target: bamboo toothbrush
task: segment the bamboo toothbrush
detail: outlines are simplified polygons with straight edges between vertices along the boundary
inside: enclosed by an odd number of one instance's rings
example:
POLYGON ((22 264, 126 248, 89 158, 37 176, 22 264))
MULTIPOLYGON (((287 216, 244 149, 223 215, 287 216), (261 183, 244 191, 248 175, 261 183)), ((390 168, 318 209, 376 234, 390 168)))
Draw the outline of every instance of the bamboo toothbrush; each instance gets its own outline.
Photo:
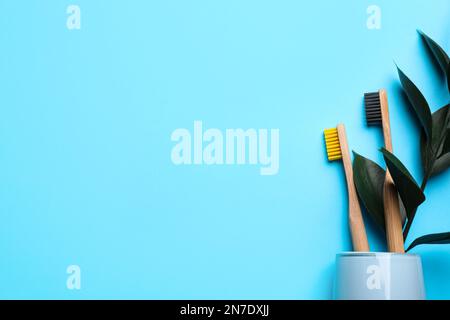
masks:
POLYGON ((343 124, 339 124, 336 128, 328 129, 324 131, 325 140, 328 158, 329 161, 333 161, 342 159, 346 178, 349 202, 349 211, 348 215, 351 236, 354 251, 369 252, 369 246, 362 216, 357 194, 356 191, 353 180, 353 173, 345 130, 345 126, 343 124))
MULTIPOLYGON (((386 174, 383 193, 384 199, 385 225, 387 238, 388 248, 390 252, 404 253, 404 243, 402 225, 398 195, 395 185, 388 170, 386 170, 386 174)), ((388 102, 386 90, 382 89, 377 92, 369 93, 365 93, 364 97, 367 125, 371 125, 382 126, 385 146, 386 150, 392 153, 393 151, 389 117, 388 102)))

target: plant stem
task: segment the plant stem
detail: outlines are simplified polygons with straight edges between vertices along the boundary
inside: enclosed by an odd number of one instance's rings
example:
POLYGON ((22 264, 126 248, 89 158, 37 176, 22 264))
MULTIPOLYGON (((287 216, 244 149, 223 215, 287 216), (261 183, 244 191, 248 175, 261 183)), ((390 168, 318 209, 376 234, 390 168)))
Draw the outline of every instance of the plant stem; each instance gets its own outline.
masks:
POLYGON ((403 232, 403 237, 405 241, 407 237, 411 226, 415 216, 417 209, 411 214, 411 218, 407 219, 407 222, 405 228, 403 232))
MULTIPOLYGON (((417 211, 417 207, 411 214, 411 216, 407 221, 403 234, 404 239, 405 241, 407 237, 413 221, 416 213, 417 211)), ((427 174, 425 174, 420 188, 423 193, 425 189, 430 175, 431 170, 429 169, 428 168, 426 173, 427 174)), ((434 164, 434 160, 432 164, 429 168, 433 168, 434 164)))
POLYGON ((427 174, 424 178, 422 182, 421 187, 420 187, 422 192, 424 192, 425 189, 429 178, 429 174, 427 174))
MULTIPOLYGON (((422 181, 420 189, 423 193, 429 180, 432 174, 433 168, 438 157, 438 152, 440 148, 444 142, 445 136, 446 138, 445 130, 442 130, 441 136, 439 137, 439 141, 436 149, 432 148, 432 162, 426 165, 424 177, 422 181)), ((404 240, 406 240, 408 234, 416 213, 417 212, 417 208, 411 213, 411 217, 407 221, 403 234, 404 240)), ((445 125, 447 128, 450 121, 450 111, 447 112, 445 119, 445 125)), ((431 141, 427 142, 431 145, 431 141)))

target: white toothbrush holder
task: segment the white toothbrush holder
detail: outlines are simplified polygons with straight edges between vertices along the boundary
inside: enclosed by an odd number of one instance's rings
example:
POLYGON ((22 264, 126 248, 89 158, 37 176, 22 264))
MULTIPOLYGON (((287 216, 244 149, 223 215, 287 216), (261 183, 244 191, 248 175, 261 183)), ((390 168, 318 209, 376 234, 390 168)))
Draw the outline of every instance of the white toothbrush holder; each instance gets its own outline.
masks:
POLYGON ((334 288, 334 298, 338 300, 425 300, 425 292, 422 267, 420 256, 412 254, 384 253, 364 252, 349 252, 336 255, 336 270, 334 288))

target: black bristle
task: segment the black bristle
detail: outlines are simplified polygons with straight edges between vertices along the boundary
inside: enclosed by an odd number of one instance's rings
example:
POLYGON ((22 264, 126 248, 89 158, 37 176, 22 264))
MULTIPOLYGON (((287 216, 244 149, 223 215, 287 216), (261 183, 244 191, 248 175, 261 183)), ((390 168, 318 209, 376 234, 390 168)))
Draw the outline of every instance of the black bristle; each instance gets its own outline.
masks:
POLYGON ((380 125, 382 121, 381 110, 381 105, 379 92, 374 92, 370 93, 365 93, 364 96, 366 119, 367 125, 371 126, 372 125, 380 125))

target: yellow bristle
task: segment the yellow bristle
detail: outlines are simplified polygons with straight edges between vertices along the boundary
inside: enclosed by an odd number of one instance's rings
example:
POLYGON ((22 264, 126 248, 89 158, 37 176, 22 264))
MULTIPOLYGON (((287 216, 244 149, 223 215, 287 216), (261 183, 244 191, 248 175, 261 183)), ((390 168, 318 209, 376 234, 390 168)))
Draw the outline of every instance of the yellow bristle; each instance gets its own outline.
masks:
POLYGON ((328 129, 324 130, 324 134, 327 153, 328 159, 329 161, 333 161, 338 160, 342 158, 342 156, 339 139, 337 129, 335 128, 331 128, 333 129, 328 129))

